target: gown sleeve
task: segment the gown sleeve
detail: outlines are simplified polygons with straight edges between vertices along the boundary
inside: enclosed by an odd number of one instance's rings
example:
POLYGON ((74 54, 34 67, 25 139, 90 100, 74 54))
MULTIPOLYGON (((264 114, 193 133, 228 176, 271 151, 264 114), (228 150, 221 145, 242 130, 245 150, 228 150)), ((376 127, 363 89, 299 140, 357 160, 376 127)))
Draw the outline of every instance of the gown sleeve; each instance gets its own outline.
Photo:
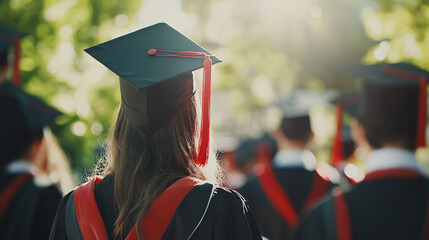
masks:
POLYGON ((224 240, 242 240, 240 239, 247 240, 262 239, 254 219, 244 198, 236 191, 225 188, 216 188, 205 216, 199 226, 193 234, 191 239, 224 240))
POLYGON ((334 203, 332 198, 329 198, 320 204, 304 215, 295 233, 294 240, 324 240, 337 239, 335 226, 334 207, 334 203))
POLYGON ((59 205, 56 214, 51 230, 49 238, 51 240, 64 240, 68 239, 67 236, 65 219, 66 211, 66 206, 69 199, 72 193, 73 192, 71 192, 64 196, 59 205))
POLYGON ((36 222, 34 220, 32 237, 35 239, 48 239, 51 227, 56 213, 57 207, 62 197, 61 193, 57 187, 52 185, 44 189, 41 195, 36 209, 35 216, 36 222))

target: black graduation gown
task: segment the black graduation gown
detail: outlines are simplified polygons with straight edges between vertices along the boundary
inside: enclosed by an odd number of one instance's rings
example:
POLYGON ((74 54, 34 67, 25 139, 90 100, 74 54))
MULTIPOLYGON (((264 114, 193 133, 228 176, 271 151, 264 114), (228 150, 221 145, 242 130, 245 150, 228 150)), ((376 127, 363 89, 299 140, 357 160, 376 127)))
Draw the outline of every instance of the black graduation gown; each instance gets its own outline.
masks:
MULTIPOLYGON (((261 236, 252 216, 248 210, 247 204, 243 197, 235 191, 224 188, 216 188, 214 192, 206 213, 202 221, 190 239, 214 239, 218 240, 223 239, 261 239, 261 236)), ((109 239, 113 239, 113 226, 118 214, 117 208, 114 203, 113 186, 113 176, 108 176, 95 185, 95 199, 103 221, 106 228, 109 239)), ((59 206, 50 237, 50 239, 68 239, 66 227, 66 207, 68 201, 73 201, 71 192, 64 197, 59 206)), ((180 222, 173 224, 170 223, 162 238, 163 239, 181 239, 181 226, 188 227, 186 222, 180 222)), ((78 227, 75 231, 80 231, 78 227)))
MULTIPOLYGON (((247 183, 243 187, 237 190, 247 199, 251 210, 259 227, 261 234, 271 240, 283 239, 291 239, 293 230, 285 221, 273 205, 262 189, 257 177, 251 177, 247 183)), ((285 192, 288 196, 297 214, 301 213, 310 193, 313 183, 313 179, 316 173, 315 171, 310 171, 300 167, 296 167, 292 168, 274 168, 274 173, 276 178, 285 192)), ((332 188, 332 184, 329 181, 327 184, 332 188)))
MULTIPOLYGON (((386 239, 393 240, 421 240, 427 211, 429 183, 425 178, 406 179, 394 177, 378 179, 368 181, 366 180, 358 184, 349 192, 344 193, 350 218, 352 240, 356 240, 386 239)), ((295 239, 300 240, 338 240, 336 223, 335 206, 334 198, 330 197, 303 217, 302 221, 297 230, 295 239)))
MULTIPOLYGON (((48 239, 50 231, 55 215, 57 208, 62 196, 58 188, 53 185, 41 185, 32 178, 28 181, 18 190, 0 219, 0 239, 4 240, 11 239, 17 240, 32 239, 48 239)), ((3 192, 4 190, 19 174, 11 174, 3 173, 0 177, 0 192, 3 192)))

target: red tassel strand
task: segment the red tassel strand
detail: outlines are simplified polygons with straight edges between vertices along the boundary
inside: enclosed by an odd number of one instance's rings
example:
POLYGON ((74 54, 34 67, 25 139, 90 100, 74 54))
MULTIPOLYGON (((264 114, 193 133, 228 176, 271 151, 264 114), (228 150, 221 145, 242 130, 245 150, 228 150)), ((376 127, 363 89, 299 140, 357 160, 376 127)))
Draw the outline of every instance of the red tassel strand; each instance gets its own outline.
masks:
POLYGON ((194 160, 196 164, 200 166, 204 166, 207 164, 209 155, 210 126, 210 114, 211 92, 211 73, 212 61, 210 58, 210 56, 203 52, 177 51, 172 51, 153 49, 148 50, 148 54, 152 56, 165 57, 172 57, 195 58, 204 58, 203 72, 202 95, 202 108, 201 125, 199 142, 198 153, 198 157, 194 160), (157 54, 159 53, 167 53, 165 54, 157 54))
POLYGON ((203 74, 202 95, 202 108, 201 127, 200 132, 199 147, 198 156, 195 162, 201 166, 206 166, 209 154, 210 127, 210 114, 211 92, 211 70, 212 62, 209 56, 206 56, 204 62, 203 74))
POLYGON ((13 84, 16 86, 20 86, 20 71, 19 67, 21 54, 20 47, 20 39, 18 38, 17 37, 14 41, 14 55, 13 74, 13 84))

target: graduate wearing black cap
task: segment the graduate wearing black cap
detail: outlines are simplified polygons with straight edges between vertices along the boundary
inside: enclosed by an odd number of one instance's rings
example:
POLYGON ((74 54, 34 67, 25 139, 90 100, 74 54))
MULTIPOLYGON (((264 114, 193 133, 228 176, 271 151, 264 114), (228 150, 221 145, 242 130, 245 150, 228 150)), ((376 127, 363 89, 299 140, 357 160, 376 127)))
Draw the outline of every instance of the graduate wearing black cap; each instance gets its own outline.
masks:
POLYGON ((363 90, 359 100, 357 118, 352 124, 352 135, 358 145, 366 148, 370 151, 365 163, 366 173, 365 179, 349 191, 336 191, 334 195, 305 216, 297 232, 296 239, 339 239, 408 239, 412 240, 429 239, 429 182, 424 176, 417 162, 414 152, 419 147, 425 146, 426 110, 426 85, 429 78, 429 73, 410 64, 402 63, 398 64, 381 64, 359 67, 354 69, 355 73, 364 78, 363 90))
POLYGON ((9 58, 9 49, 12 45, 13 47, 14 58, 13 63, 13 80, 14 85, 19 86, 20 84, 20 76, 19 65, 21 52, 20 45, 21 38, 25 36, 25 34, 3 25, 0 25, 0 84, 6 80, 10 63, 9 58))
POLYGON ((352 94, 350 95, 342 96, 334 100, 336 116, 336 132, 332 146, 331 159, 331 165, 335 167, 338 170, 340 177, 339 185, 344 189, 349 189, 353 185, 363 180, 364 175, 362 171, 352 162, 356 160, 354 156, 356 145, 351 135, 351 128, 347 125, 345 126, 343 121, 344 115, 348 115, 351 117, 356 117, 358 104, 358 94, 352 94))
POLYGON ((158 23, 85 50, 91 55, 119 76, 122 102, 114 131, 111 152, 113 156, 103 179, 97 177, 64 197, 59 207, 50 239, 164 239, 262 239, 244 200, 238 193, 228 189, 216 187, 216 160, 209 144, 210 130, 210 81, 212 64, 221 61, 165 23, 158 23), (203 68, 202 114, 200 118, 192 71, 203 68))
POLYGON ((224 185, 233 189, 237 189, 243 186, 246 182, 249 177, 253 175, 253 171, 257 155, 258 147, 261 143, 262 144, 266 145, 271 153, 270 158, 272 158, 277 151, 277 145, 275 141, 270 134, 266 133, 261 137, 254 139, 246 139, 242 141, 239 145, 234 151, 226 152, 221 155, 221 165, 224 169, 226 171, 224 185))
POLYGON ((62 196, 57 187, 39 176, 39 170, 47 157, 46 148, 43 132, 43 127, 54 120, 60 113, 35 97, 24 92, 7 81, 0 85, 0 110, 1 114, 0 123, 0 239, 48 239, 55 213, 62 196))
POLYGON ((327 175, 321 175, 315 170, 317 163, 315 156, 307 149, 314 136, 311 126, 309 112, 309 108, 305 106, 299 106, 299 102, 289 101, 284 111, 284 116, 279 127, 273 134, 273 136, 277 143, 278 151, 271 161, 271 155, 268 149, 261 145, 258 153, 255 169, 255 177, 250 179, 239 191, 248 201, 257 223, 263 236, 269 239, 291 239, 294 229, 298 223, 301 213, 307 210, 328 193, 332 186, 332 184, 327 175))

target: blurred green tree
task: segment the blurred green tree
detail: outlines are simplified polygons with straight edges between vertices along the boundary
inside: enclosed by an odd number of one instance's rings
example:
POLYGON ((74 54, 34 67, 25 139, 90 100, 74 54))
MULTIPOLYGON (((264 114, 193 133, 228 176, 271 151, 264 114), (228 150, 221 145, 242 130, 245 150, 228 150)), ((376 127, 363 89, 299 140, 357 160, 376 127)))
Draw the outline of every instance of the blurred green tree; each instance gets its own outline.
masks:
POLYGON ((83 53, 83 49, 111 38, 117 35, 135 19, 137 11, 141 6, 142 0, 123 1, 107 0, 100 1, 94 0, 85 1, 81 0, 6 0, 0 2, 0 23, 18 29, 28 34, 22 41, 22 57, 21 64, 23 88, 29 92, 39 96, 52 105, 64 112, 66 116, 57 119, 56 124, 52 126, 54 133, 71 161, 71 165, 74 170, 81 171, 94 166, 95 156, 102 141, 110 130, 110 123, 113 117, 112 110, 118 106, 119 100, 118 92, 111 86, 118 86, 114 78, 105 78, 103 73, 108 71, 100 66, 89 67, 95 61, 89 61, 89 57, 83 53))

